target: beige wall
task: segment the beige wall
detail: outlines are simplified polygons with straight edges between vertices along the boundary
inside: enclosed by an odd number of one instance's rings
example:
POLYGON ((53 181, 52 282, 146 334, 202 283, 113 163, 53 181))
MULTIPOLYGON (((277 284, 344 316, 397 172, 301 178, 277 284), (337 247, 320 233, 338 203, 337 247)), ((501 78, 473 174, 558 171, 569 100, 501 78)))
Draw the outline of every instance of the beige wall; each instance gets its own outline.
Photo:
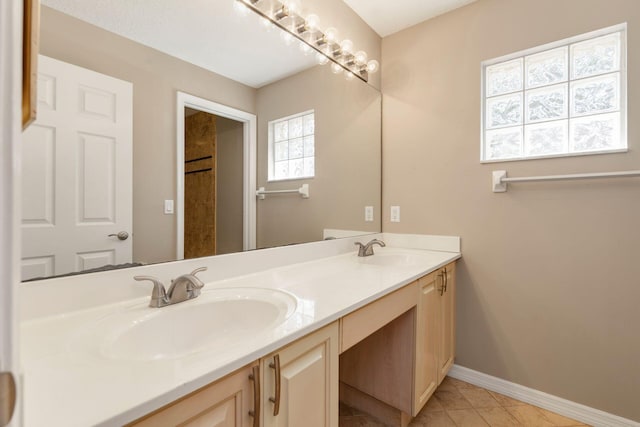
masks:
POLYGON ((331 73, 330 68, 318 66, 260 89, 257 95, 258 127, 258 187, 264 186, 268 190, 275 190, 297 188, 305 182, 310 185, 310 199, 304 199, 295 195, 273 195, 257 202, 257 247, 265 247, 318 240, 323 239, 323 229, 332 228, 373 232, 381 230, 380 205, 381 95, 375 88, 356 80, 348 81, 331 73), (315 115, 315 178, 267 183, 267 169, 268 121, 303 112, 314 109, 315 115), (374 206, 375 222, 364 222, 364 207, 368 205, 374 206))
POLYGON ((133 261, 146 262, 156 262, 174 260, 176 256, 176 215, 163 215, 163 204, 165 199, 176 199, 176 92, 181 91, 242 110, 255 113, 255 89, 251 88, 198 67, 43 6, 41 24, 41 53, 74 64, 134 83, 133 107, 134 123, 133 136, 133 159, 134 163, 133 180, 134 213, 133 218, 133 261))
POLYGON ((217 135, 216 150, 216 254, 222 254, 243 251, 243 245, 243 145, 243 123, 221 117, 216 118, 216 131, 217 135))
POLYGON ((633 0, 483 0, 383 39, 383 155, 384 231, 461 235, 463 256, 459 271, 457 310, 457 364, 640 422, 640 309, 640 183, 638 178, 512 185, 506 194, 491 193, 491 170, 506 169, 511 176, 521 176, 639 169, 640 159, 640 130, 638 126, 640 90, 640 2, 633 0), (629 153, 488 164, 479 164, 480 104, 480 61, 623 22, 628 22, 628 83, 629 153), (389 205, 402 206, 401 224, 389 223, 389 205))

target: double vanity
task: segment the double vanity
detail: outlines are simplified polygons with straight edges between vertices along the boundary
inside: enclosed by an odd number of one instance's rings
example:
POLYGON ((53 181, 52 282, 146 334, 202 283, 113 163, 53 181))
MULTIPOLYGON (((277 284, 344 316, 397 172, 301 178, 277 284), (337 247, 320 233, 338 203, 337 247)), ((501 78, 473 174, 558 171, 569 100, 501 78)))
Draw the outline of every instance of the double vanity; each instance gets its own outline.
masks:
POLYGON ((403 235, 387 233, 185 261, 75 277, 22 284, 21 356, 23 361, 25 426, 84 426, 95 425, 338 426, 338 399, 397 425, 404 425, 420 411, 454 361, 454 317, 455 261, 461 256, 458 237, 403 235), (196 298, 158 308, 149 307, 152 284, 135 282, 132 276, 156 276, 163 282, 201 267, 208 267, 196 273, 204 285, 196 298), (385 248, 375 247, 373 256, 358 256, 354 243, 377 238, 387 243, 385 248))

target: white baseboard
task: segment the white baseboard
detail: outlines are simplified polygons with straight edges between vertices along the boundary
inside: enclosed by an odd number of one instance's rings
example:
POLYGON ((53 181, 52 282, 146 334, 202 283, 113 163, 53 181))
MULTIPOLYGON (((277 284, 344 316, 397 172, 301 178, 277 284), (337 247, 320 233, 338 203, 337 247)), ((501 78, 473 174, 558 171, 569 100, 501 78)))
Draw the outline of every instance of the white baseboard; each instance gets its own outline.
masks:
POLYGON ((640 423, 558 397, 514 383, 454 364, 448 375, 452 377, 472 384, 513 398, 596 427, 640 427, 640 423))

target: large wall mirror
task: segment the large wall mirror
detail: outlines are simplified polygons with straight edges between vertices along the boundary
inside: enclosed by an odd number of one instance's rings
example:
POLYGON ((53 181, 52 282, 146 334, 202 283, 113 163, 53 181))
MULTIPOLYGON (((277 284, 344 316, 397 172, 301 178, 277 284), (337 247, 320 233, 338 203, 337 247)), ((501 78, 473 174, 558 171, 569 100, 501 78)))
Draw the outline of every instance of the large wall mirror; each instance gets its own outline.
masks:
POLYGON ((40 57, 38 88, 38 120, 24 133, 23 184, 23 280, 97 269, 107 265, 139 265, 300 243, 381 231, 381 93, 372 85, 333 74, 329 67, 317 65, 314 57, 285 42, 278 28, 265 28, 256 15, 236 12, 233 0, 181 2, 177 0, 135 1, 101 1, 43 0, 41 12, 40 57), (307 185, 309 198, 296 193, 272 193, 263 198, 252 195, 256 213, 248 216, 246 189, 263 187, 268 191, 292 190, 307 185), (254 154, 247 151, 247 132, 254 132, 254 154), (203 102, 179 104, 179 93, 203 102), (365 220, 366 207, 373 211, 373 220, 365 220), (178 134, 185 137, 178 148, 178 134), (255 236, 247 239, 248 228, 255 236))

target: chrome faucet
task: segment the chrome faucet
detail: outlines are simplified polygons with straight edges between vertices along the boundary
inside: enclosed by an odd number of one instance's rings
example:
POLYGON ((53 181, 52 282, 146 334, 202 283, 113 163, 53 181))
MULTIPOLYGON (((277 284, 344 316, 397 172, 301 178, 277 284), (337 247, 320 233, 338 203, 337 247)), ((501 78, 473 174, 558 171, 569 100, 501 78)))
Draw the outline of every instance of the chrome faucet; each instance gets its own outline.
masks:
POLYGON ((154 285, 149 305, 151 307, 158 308, 174 304, 198 297, 204 284, 199 278, 195 276, 199 272, 207 270, 207 267, 201 267, 188 274, 182 275, 171 281, 171 285, 167 291, 162 282, 154 276, 134 276, 135 281, 142 281, 146 280, 151 281, 154 285))
POLYGON ((373 249, 373 245, 377 244, 378 245, 382 247, 386 246, 384 242, 380 240, 376 239, 374 239, 370 241, 365 245, 359 242, 355 242, 354 244, 359 247, 358 248, 358 256, 361 257, 371 256, 374 255, 373 249))

